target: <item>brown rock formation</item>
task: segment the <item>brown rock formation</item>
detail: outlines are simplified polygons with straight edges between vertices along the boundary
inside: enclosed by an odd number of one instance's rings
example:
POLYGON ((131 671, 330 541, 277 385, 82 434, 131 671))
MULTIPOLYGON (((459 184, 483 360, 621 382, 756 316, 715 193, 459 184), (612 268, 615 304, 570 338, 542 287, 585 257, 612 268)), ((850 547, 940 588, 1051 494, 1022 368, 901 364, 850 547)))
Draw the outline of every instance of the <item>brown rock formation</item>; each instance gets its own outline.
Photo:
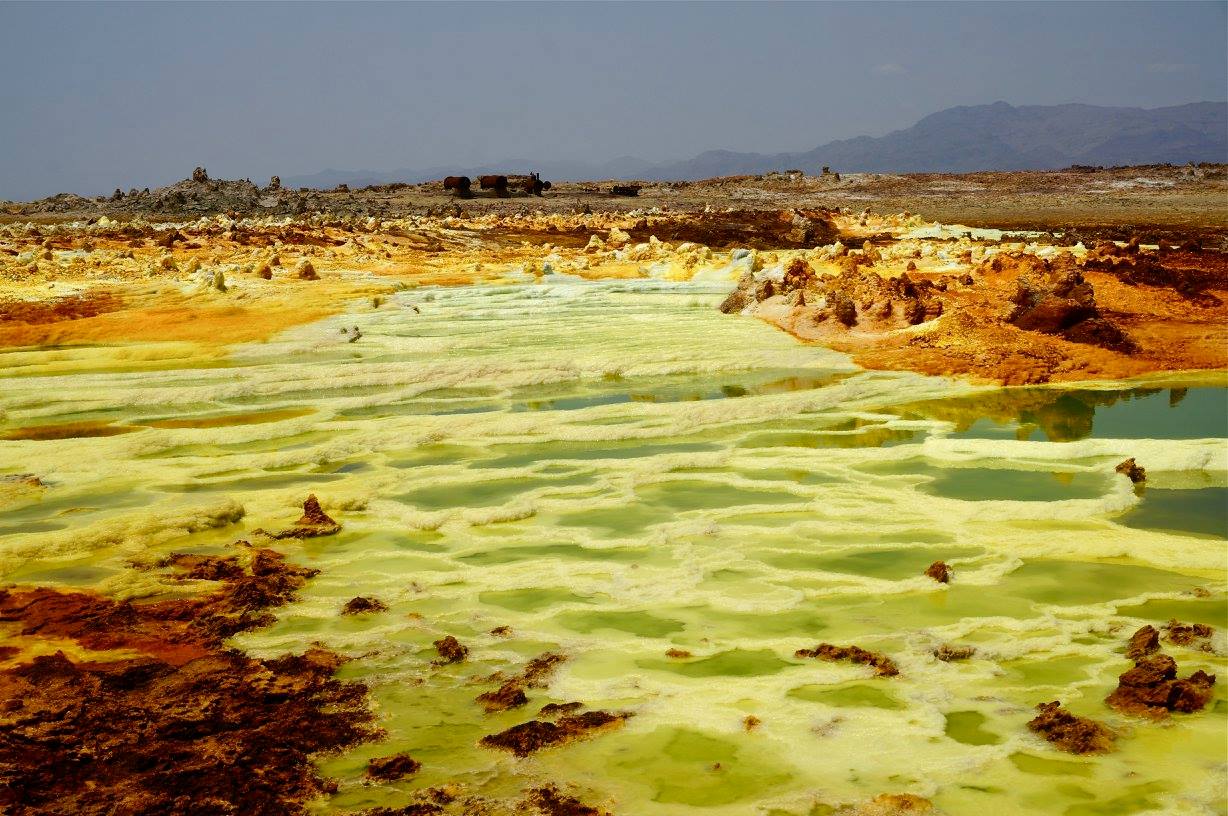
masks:
POLYGON ((1081 270, 1067 266, 1050 267, 1042 262, 1046 271, 1021 275, 1016 281, 1016 290, 1011 299, 1013 306, 1007 318, 1008 322, 1024 330, 1059 335, 1072 342, 1087 343, 1122 352, 1130 352, 1134 346, 1120 329, 1101 315, 1096 303, 1094 288, 1085 280, 1081 270))
POLYGON ((549 703, 542 706, 539 710, 539 715, 548 718, 556 718, 562 715, 569 714, 584 707, 583 703, 575 701, 564 703, 549 703))
POLYGON ((1175 645, 1199 649, 1205 651, 1212 651, 1210 640, 1215 632, 1211 626, 1197 623, 1191 624, 1185 624, 1173 619, 1168 622, 1165 626, 1164 640, 1175 645))
POLYGON ((717 308, 724 314, 737 314, 742 312, 748 305, 752 305, 755 301, 754 294, 754 283, 753 276, 749 273, 745 273, 740 280, 738 285, 717 308))
POLYGON ((1165 718, 1173 711, 1188 713, 1200 710, 1211 700, 1216 677, 1201 670, 1196 671, 1187 678, 1177 679, 1177 663, 1167 654, 1159 653, 1135 659, 1135 666, 1120 675, 1118 687, 1104 700, 1109 706, 1123 713, 1159 719, 1165 718))
POLYGON ((856 362, 873 369, 906 369, 941 375, 962 375, 1009 384, 1124 377, 1162 370, 1216 368, 1228 366, 1228 338, 1222 294, 1228 291, 1228 253, 1165 254, 1164 267, 1187 266, 1216 298, 1191 299, 1163 288, 1133 285, 1109 272, 1080 264, 1069 252, 1048 260, 1026 253, 998 253, 970 273, 942 275, 922 271, 880 275, 864 255, 835 257, 838 272, 781 296, 780 287, 743 281, 730 301, 800 338, 852 353, 856 362))
POLYGON ((351 615, 372 612, 379 612, 386 611, 388 607, 380 600, 363 596, 358 596, 346 602, 342 609, 342 614, 351 615))
POLYGON ((0 672, 0 811, 27 814, 199 813, 304 814, 305 802, 333 789, 330 781, 320 777, 309 757, 313 752, 340 749, 373 737, 363 686, 331 679, 343 659, 320 648, 301 655, 260 661, 223 646, 224 637, 268 622, 267 609, 286 602, 313 572, 288 564, 276 552, 246 548, 246 567, 231 559, 173 555, 166 564, 189 577, 223 581, 219 589, 205 596, 139 603, 40 588, 0 591, 0 620, 12 625, 18 653, 42 637, 70 641, 101 654, 93 660, 71 659, 62 652, 36 655, 0 672))
POLYGON ((781 292, 786 293, 798 290, 803 290, 814 285, 817 281, 816 275, 810 265, 803 258, 794 258, 785 269, 781 284, 781 292))
POLYGON ((1029 729, 1038 734, 1064 751, 1076 754, 1106 753, 1114 749, 1115 734, 1104 725, 1088 718, 1078 717, 1061 706, 1059 701, 1038 704, 1037 708, 1040 713, 1028 723, 1029 729))
POLYGON ((836 240, 837 230, 829 211, 818 209, 802 209, 769 211, 742 209, 703 213, 689 213, 681 216, 661 215, 643 219, 626 231, 634 242, 646 242, 652 235, 665 242, 691 242, 715 248, 744 248, 758 249, 807 248, 836 240))
POLYGON ((527 798, 529 804, 545 816, 609 816, 608 812, 595 807, 588 806, 576 798, 565 795, 552 784, 531 790, 527 798))
POLYGON ((925 571, 925 575, 940 583, 950 583, 951 571, 948 565, 942 561, 935 561, 925 571))
POLYGON ((528 699, 520 683, 516 680, 509 680, 495 690, 486 692, 477 696, 476 701, 481 704, 487 713, 503 711, 527 704, 528 699))
POLYGON ((1128 458, 1115 467, 1115 472, 1125 475, 1135 484, 1145 481, 1146 477, 1145 469, 1140 466, 1138 466, 1134 458, 1128 458))
POLYGON ((614 729, 632 715, 627 712, 613 713, 602 711, 590 711, 582 714, 563 716, 555 722, 532 720, 518 725, 499 733, 483 737, 479 743, 484 746, 508 751, 518 756, 523 757, 542 749, 589 737, 601 731, 614 729))
POLYGON ((1147 625, 1134 632, 1128 643, 1125 654, 1129 658, 1136 661, 1159 650, 1159 633, 1153 626, 1147 625))
POLYGON ((190 580, 204 580, 217 581, 242 579, 245 571, 237 556, 218 556, 176 553, 158 562, 157 566, 163 568, 171 567, 179 571, 177 577, 190 580))
POLYGON ((520 680, 526 687, 535 688, 545 688, 548 680, 559 664, 566 661, 567 657, 561 653, 546 652, 530 660, 519 676, 520 680))
POLYGON ((975 653, 975 647, 969 646, 958 646, 947 644, 943 644, 933 651, 934 656, 939 660, 945 662, 959 661, 971 658, 975 653))
POLYGON ((1129 286, 1145 286, 1172 289, 1185 299, 1207 306, 1217 306, 1222 301, 1206 289, 1216 280, 1196 259, 1192 264, 1189 255, 1196 254, 1183 247, 1178 253, 1167 252, 1159 254, 1141 252, 1136 243, 1121 249, 1111 242, 1102 242, 1088 252, 1084 260, 1084 268, 1100 270, 1111 274, 1129 286))
POLYGON ((838 816, 908 816, 908 814, 924 814, 934 812, 933 804, 926 798, 912 794, 880 794, 870 801, 861 805, 850 812, 844 809, 837 811, 838 816))
POLYGON ((374 758, 369 761, 366 772, 367 777, 382 781, 395 781, 416 773, 421 767, 421 763, 414 759, 407 752, 383 758, 374 758))
POLYGON ((303 514, 295 523, 293 527, 273 535, 274 539, 305 538, 333 535, 340 531, 341 525, 324 513, 316 497, 313 493, 305 501, 303 507, 303 514))
POLYGON ((449 664, 463 661, 468 655, 468 648, 461 644, 454 636, 449 635, 437 640, 433 644, 441 659, 434 661, 439 664, 449 664))
POLYGON ((866 664, 872 667, 876 676, 894 676, 899 674, 898 668, 891 659, 879 653, 869 651, 856 646, 839 647, 825 642, 811 649, 800 649, 795 652, 795 657, 804 658, 815 658, 827 661, 849 661, 859 664, 866 664))
MULTIPOLYGON (((530 660, 521 672, 510 677, 498 672, 484 679, 488 682, 500 682, 499 688, 479 694, 475 700, 484 707, 487 713, 506 710, 526 704, 529 701, 524 689, 531 688, 545 688, 557 665, 567 659, 563 654, 546 652, 530 660)), ((570 711, 580 707, 579 702, 570 704, 548 704, 541 709, 542 714, 553 712, 570 711)))

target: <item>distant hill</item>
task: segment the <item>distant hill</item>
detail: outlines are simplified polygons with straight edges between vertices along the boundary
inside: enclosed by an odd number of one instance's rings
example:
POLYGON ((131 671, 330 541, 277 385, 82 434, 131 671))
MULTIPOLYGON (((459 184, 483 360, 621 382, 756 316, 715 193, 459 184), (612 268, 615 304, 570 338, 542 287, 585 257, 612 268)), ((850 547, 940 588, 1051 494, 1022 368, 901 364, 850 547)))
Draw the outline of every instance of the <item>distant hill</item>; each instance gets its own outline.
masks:
POLYGON ((613 179, 683 180, 794 169, 818 174, 825 165, 837 172, 969 172, 987 170, 1057 169, 1075 164, 1114 165, 1201 162, 1228 162, 1228 102, 1205 102, 1151 109, 1108 107, 1080 104, 1016 107, 1001 101, 987 105, 954 107, 925 117, 913 126, 876 138, 866 136, 831 142, 806 152, 767 154, 712 150, 688 160, 655 164, 628 156, 603 163, 515 160, 479 167, 440 167, 417 170, 371 171, 328 171, 286 179, 291 186, 330 187, 342 182, 358 186, 399 181, 416 183, 456 173, 541 172, 544 178, 560 180, 613 179))

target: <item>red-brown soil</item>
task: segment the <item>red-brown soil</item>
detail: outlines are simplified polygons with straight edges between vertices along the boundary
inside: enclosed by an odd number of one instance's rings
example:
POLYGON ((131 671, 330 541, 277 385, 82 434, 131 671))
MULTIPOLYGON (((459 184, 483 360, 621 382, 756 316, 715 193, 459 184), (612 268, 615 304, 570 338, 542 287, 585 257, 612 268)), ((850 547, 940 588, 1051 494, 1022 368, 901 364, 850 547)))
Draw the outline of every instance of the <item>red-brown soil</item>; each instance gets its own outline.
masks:
POLYGON ((0 619, 15 631, 0 677, 0 806, 12 814, 220 813, 289 814, 304 812, 305 802, 334 788, 312 765, 312 754, 336 750, 376 737, 362 684, 340 682, 331 677, 344 659, 323 649, 258 661, 223 644, 228 635, 268 623, 270 608, 286 603, 314 572, 288 563, 276 552, 241 545, 239 557, 174 556, 163 563, 185 578, 216 580, 222 584, 207 596, 147 602, 119 601, 87 593, 40 588, 0 590, 0 619), (64 644, 55 654, 25 654, 26 650, 51 641, 64 644))

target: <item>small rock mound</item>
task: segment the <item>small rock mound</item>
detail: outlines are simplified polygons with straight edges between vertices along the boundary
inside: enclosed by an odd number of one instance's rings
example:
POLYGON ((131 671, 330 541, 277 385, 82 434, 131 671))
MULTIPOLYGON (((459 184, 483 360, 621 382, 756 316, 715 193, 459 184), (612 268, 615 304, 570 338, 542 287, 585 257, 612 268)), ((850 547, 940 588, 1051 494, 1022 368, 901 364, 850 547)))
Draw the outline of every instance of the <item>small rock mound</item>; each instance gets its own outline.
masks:
POLYGON ((872 667, 876 676, 895 676, 899 674, 896 664, 889 658, 879 653, 869 651, 856 646, 841 647, 826 643, 822 643, 811 649, 800 649, 795 652, 795 657, 802 658, 815 658, 827 661, 850 661, 857 664, 866 664, 872 667))
POLYGON ((945 662, 959 661, 971 658, 975 653, 975 647, 967 646, 957 646, 949 644, 943 644, 933 651, 934 656, 939 660, 945 662))
POLYGON ((1134 458, 1130 458, 1118 464, 1115 468, 1116 472, 1127 476, 1133 483, 1137 484, 1146 480, 1146 473, 1145 469, 1137 464, 1134 458))
POLYGON ((1134 667, 1119 676, 1119 685, 1105 700, 1109 706, 1123 713, 1163 719, 1173 712, 1191 713, 1202 709, 1211 700, 1216 677, 1201 670, 1196 671, 1187 678, 1177 679, 1177 664, 1173 658, 1162 652, 1136 659, 1134 667))
POLYGON ((1061 706, 1059 701, 1038 704, 1037 708, 1040 713, 1028 723, 1028 728, 1063 750, 1075 754, 1091 754, 1106 753, 1114 749, 1115 734, 1103 724, 1090 719, 1077 716, 1061 706))
POLYGON ((598 808, 586 805, 578 799, 564 794, 551 784, 531 790, 528 796, 528 802, 545 816, 608 816, 608 812, 598 808))
POLYGON ((520 683, 515 680, 509 680, 495 690, 482 693, 476 697, 476 702, 482 705, 486 713, 504 711, 524 705, 528 703, 528 699, 520 683))
POLYGON ((441 658, 435 662, 441 665, 461 662, 467 657, 469 650, 453 636, 449 635, 432 643, 441 658))
POLYGON ((545 688, 548 680, 558 665, 567 660, 566 654, 552 652, 546 652, 528 661, 519 677, 526 687, 533 688, 545 688))
POLYGON ((161 568, 169 567, 180 571, 179 577, 190 580, 233 581, 240 578, 246 573, 237 556, 218 556, 176 553, 158 562, 157 566, 161 568))
POLYGON ((319 276, 311 262, 304 258, 296 265, 295 270, 296 276, 301 280, 319 280, 319 276))
POLYGON ((745 273, 739 281, 738 287, 733 290, 718 307, 719 311, 726 314, 739 314, 748 306, 754 303, 754 280, 750 273, 745 273))
POLYGON ((1131 637, 1128 643, 1125 654, 1132 660, 1138 660, 1159 650, 1159 633, 1153 626, 1147 625, 1136 631, 1131 637))
POLYGON ((1094 290, 1078 268, 1060 264, 1051 269, 1043 262, 1036 270, 1019 276, 1016 282, 1016 290, 1010 299, 1013 306, 1007 317, 1007 321, 1021 329, 1060 336, 1072 342, 1089 344, 1124 353, 1134 351, 1134 345, 1119 328, 1101 315, 1096 304, 1094 290))
POLYGON ((928 577, 940 583, 950 583, 951 571, 948 565, 942 561, 935 561, 926 569, 924 574, 928 577))
POLYGON ((369 761, 365 774, 369 778, 384 781, 395 781, 416 773, 421 767, 421 763, 406 753, 403 753, 383 758, 374 758, 369 761))
POLYGON ((796 290, 803 290, 817 281, 817 277, 809 264, 803 258, 794 258, 785 270, 781 282, 781 290, 783 294, 796 290))
POLYGON ((381 601, 377 599, 362 596, 358 596, 348 601, 342 608, 342 614, 350 615, 374 612, 379 612, 386 611, 388 607, 381 601))
POLYGON ((627 712, 612 713, 603 711, 591 711, 578 715, 561 717, 555 722, 531 720, 495 734, 483 737, 479 743, 486 747, 509 751, 517 756, 524 757, 542 749, 589 737, 598 732, 616 728, 632 715, 627 712))
POLYGON ((934 812, 933 804, 926 798, 912 794, 880 794, 873 799, 852 808, 841 808, 835 812, 835 816, 908 816, 912 814, 926 814, 934 812))
POLYGON ((1174 619, 1168 622, 1164 627, 1165 631, 1164 640, 1175 645, 1199 649, 1205 651, 1214 651, 1210 641, 1214 634, 1214 630, 1211 626, 1199 623, 1184 624, 1174 619))
POLYGON ((293 527, 276 534, 272 537, 276 539, 319 537, 336 534, 341 529, 341 525, 324 513, 316 497, 313 493, 305 501, 303 505, 303 514, 295 523, 293 527))

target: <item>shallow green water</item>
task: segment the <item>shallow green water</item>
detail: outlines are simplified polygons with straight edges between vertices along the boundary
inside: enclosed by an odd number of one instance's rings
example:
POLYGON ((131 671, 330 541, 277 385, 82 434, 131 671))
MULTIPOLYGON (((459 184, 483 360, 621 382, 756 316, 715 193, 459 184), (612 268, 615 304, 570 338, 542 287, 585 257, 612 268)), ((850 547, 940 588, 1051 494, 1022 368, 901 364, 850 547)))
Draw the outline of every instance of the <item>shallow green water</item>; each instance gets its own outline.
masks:
MULTIPOLYGON (((759 322, 717 314, 720 291, 645 282, 406 292, 381 310, 353 313, 236 351, 227 366, 129 372, 97 356, 98 372, 66 378, 5 374, 0 432, 71 422, 102 422, 135 430, 108 436, 0 441, 0 474, 36 472, 50 487, 0 508, 0 562, 6 581, 57 582, 131 594, 160 591, 157 574, 128 567, 178 549, 221 553, 232 540, 290 524, 310 491, 346 526, 336 538, 277 543, 292 559, 322 570, 272 627, 238 637, 237 645, 269 656, 318 642, 356 658, 341 673, 368 683, 388 739, 321 762, 342 787, 319 811, 401 804, 412 789, 456 780, 480 795, 505 796, 549 778, 621 814, 803 814, 889 792, 925 795, 950 814, 1222 813, 1228 703, 1220 686, 1214 709, 1161 724, 1125 722, 1101 703, 1124 668, 1124 639, 1145 621, 1228 623, 1225 393, 1223 378, 1112 389, 985 389, 913 374, 857 371, 841 355, 798 343, 759 322), (531 718, 543 703, 573 701, 635 713, 622 729, 519 761, 478 746, 480 737, 531 718), (1025 729, 1034 704, 1053 699, 1128 730, 1117 754, 1082 759, 1056 752, 1025 729), (548 688, 530 690, 528 707, 487 716, 473 700, 492 671, 514 672, 547 649, 569 655, 548 688), (899 665, 899 677, 874 677, 868 668, 793 657, 822 641, 883 651, 899 665), (365 760, 405 749, 424 763, 419 775, 395 785, 363 785, 365 760), (452 633, 472 649, 465 664, 434 667, 432 640, 452 633), (383 599, 389 611, 342 618, 339 608, 357 594, 383 599), (1147 488, 1137 490, 1112 468, 1129 455, 1148 469, 1147 488), (942 642, 976 647, 972 659, 944 664, 931 654, 942 642), (951 565, 954 582, 942 586, 922 574, 937 559, 951 565), (358 323, 364 340, 346 345, 336 328, 358 323)), ((1220 653, 1172 649, 1183 671, 1228 669, 1220 653)))

